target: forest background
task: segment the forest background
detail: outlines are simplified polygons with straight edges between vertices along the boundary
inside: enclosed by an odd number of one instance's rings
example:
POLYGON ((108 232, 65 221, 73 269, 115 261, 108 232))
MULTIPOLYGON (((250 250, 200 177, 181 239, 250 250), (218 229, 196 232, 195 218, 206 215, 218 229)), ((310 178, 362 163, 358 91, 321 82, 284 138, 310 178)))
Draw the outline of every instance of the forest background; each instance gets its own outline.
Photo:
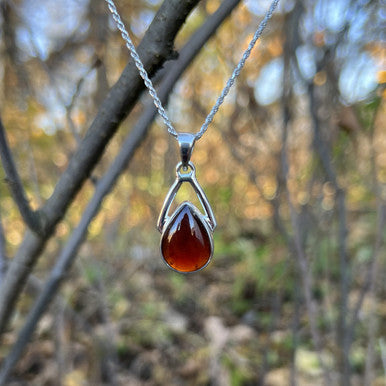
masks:
MULTIPOLYGON (((155 111, 103 0, 6 0, 1 2, 0 113, 0 151, 2 163, 0 174, 0 384, 29 385, 385 385, 386 379, 386 255, 385 248, 386 194, 385 65, 384 26, 386 14, 381 1, 361 0, 281 1, 235 85, 204 137, 196 145, 191 159, 217 218, 214 259, 204 271, 186 276, 170 271, 159 256, 159 234, 155 226, 165 194, 173 181, 179 156, 176 144, 155 111)), ((117 6, 164 101, 168 97, 168 113, 178 131, 197 132, 271 3, 260 1, 119 0, 117 6)), ((176 201, 196 200, 192 190, 181 189, 176 201)))

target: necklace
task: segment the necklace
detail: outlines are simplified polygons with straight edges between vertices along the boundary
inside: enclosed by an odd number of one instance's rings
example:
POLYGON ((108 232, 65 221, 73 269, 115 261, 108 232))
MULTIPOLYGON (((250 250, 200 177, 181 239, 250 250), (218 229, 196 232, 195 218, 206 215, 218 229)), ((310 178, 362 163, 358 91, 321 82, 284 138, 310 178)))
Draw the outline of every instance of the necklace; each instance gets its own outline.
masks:
POLYGON ((255 44, 261 35, 278 4, 279 0, 273 0, 268 11, 255 32, 253 37, 239 62, 233 71, 216 102, 197 133, 180 133, 176 131, 168 117, 164 108, 142 63, 118 12, 113 0, 105 0, 114 20, 142 78, 155 105, 166 126, 168 131, 178 142, 181 160, 176 167, 176 179, 166 196, 158 220, 157 227, 161 234, 161 254, 166 264, 175 271, 182 273, 196 272, 206 267, 209 263, 213 255, 213 232, 217 226, 214 214, 208 200, 195 175, 195 166, 190 160, 195 143, 203 136, 236 79, 239 75, 255 44), (204 214, 190 202, 185 201, 179 205, 173 214, 169 215, 171 205, 180 187, 185 182, 190 183, 196 193, 203 210, 204 214))

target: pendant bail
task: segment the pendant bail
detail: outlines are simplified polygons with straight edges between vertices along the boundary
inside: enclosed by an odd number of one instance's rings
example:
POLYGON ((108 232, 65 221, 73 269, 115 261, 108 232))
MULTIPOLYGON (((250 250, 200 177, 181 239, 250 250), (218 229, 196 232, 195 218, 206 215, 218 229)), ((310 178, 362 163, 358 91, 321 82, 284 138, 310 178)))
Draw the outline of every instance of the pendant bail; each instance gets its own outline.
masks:
POLYGON ((196 138, 194 134, 190 133, 178 133, 178 137, 177 138, 180 150, 181 160, 183 168, 186 169, 189 165, 189 163, 194 146, 196 138))

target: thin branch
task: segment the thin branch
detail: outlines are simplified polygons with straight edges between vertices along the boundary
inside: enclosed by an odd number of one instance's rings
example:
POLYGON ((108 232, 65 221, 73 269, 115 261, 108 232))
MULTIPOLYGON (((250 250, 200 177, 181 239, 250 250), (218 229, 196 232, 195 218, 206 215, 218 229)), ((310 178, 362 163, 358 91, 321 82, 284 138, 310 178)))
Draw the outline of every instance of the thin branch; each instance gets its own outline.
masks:
POLYGON ((376 264, 382 241, 383 236, 382 229, 384 230, 386 213, 386 206, 382 205, 379 209, 379 216, 378 220, 376 240, 374 248, 372 255, 370 259, 370 263, 365 282, 363 286, 361 287, 361 291, 353 311, 353 315, 349 330, 351 335, 353 335, 357 324, 359 320, 359 314, 363 304, 365 298, 367 293, 371 290, 374 284, 375 280, 377 264, 376 264))
POLYGON ((114 370, 118 363, 118 356, 115 348, 117 339, 115 330, 112 327, 112 319, 110 314, 105 284, 98 266, 98 273, 93 283, 96 290, 99 301, 98 308, 100 312, 102 320, 101 321, 104 327, 105 344, 102 348, 101 359, 102 365, 106 374, 106 381, 109 385, 114 386, 118 385, 116 374, 114 370))
POLYGON ((377 223, 376 234, 373 249, 366 272, 365 281, 360 290, 358 298, 353 308, 351 322, 348 327, 348 333, 351 341, 353 339, 356 327, 359 321, 359 315, 365 299, 367 295, 370 301, 370 305, 368 315, 368 323, 367 327, 368 339, 366 360, 364 382, 365 385, 370 385, 374 376, 374 355, 377 327, 376 304, 376 288, 377 276, 379 265, 379 256, 381 251, 385 232, 386 212, 386 202, 382 197, 380 184, 377 177, 378 172, 376 162, 376 154, 374 146, 374 129, 380 105, 379 103, 375 110, 370 127, 370 140, 372 151, 370 159, 371 163, 371 173, 376 199, 377 211, 377 223))
MULTIPOLYGON (((102 103, 94 120, 70 161, 68 166, 61 176, 51 196, 40 210, 45 218, 45 235, 41 237, 27 230, 23 240, 8 270, 3 284, 0 290, 0 335, 4 330, 13 312, 16 301, 33 267, 36 263, 48 240, 52 235, 56 226, 64 216, 68 208, 103 154, 105 148, 117 130, 120 122, 125 118, 134 106, 145 86, 133 62, 129 62, 119 79, 110 91, 102 103)), ((173 44, 176 35, 198 0, 165 0, 161 6, 138 48, 139 54, 148 73, 152 75, 160 68, 166 59, 170 58, 174 55, 173 44)))
POLYGON ((4 45, 5 51, 9 58, 15 71, 17 78, 17 82, 21 89, 28 90, 30 89, 30 83, 28 74, 22 60, 20 60, 20 55, 17 42, 16 31, 15 24, 17 23, 16 18, 14 12, 14 8, 11 1, 2 1, 0 4, 0 11, 2 18, 2 32, 3 36, 2 41, 4 45))
POLYGON ((79 96, 80 96, 81 90, 87 78, 93 70, 97 68, 100 64, 100 60, 94 57, 92 64, 78 80, 76 84, 75 89, 70 102, 66 105, 63 98, 58 91, 57 93, 58 97, 65 106, 66 112, 66 119, 69 127, 78 145, 79 145, 81 141, 81 137, 79 133, 79 129, 76 126, 72 117, 72 111, 75 106, 79 96))
MULTIPOLYGON (((333 166, 330 150, 322 135, 320 121, 317 110, 318 106, 315 95, 315 90, 313 82, 305 79, 299 69, 299 62, 295 61, 296 66, 294 67, 298 74, 303 80, 307 86, 309 101, 309 110, 312 122, 313 134, 313 145, 315 150, 318 155, 323 171, 334 188, 336 195, 336 208, 338 220, 338 244, 340 267, 340 308, 338 324, 338 336, 341 353, 340 361, 341 373, 341 382, 342 386, 350 386, 350 380, 351 368, 349 360, 349 352, 351 344, 350 335, 347 328, 348 298, 350 279, 347 245, 348 228, 347 219, 347 212, 345 190, 339 185, 336 172, 333 166)), ((335 44, 325 49, 323 57, 317 64, 318 71, 332 62, 331 57, 336 51, 339 44, 343 38, 349 26, 348 21, 342 30, 338 35, 335 44)), ((333 76, 332 68, 328 75, 333 76)))
POLYGON ((348 258, 347 243, 348 228, 347 221, 347 212, 345 191, 339 184, 332 163, 330 152, 325 141, 322 136, 320 123, 317 111, 318 102, 316 100, 314 86, 311 81, 308 85, 309 107, 311 117, 313 124, 314 138, 313 145, 318 155, 324 171, 328 179, 334 187, 336 194, 336 204, 338 220, 338 244, 340 272, 340 302, 338 326, 338 336, 340 343, 341 356, 340 360, 341 372, 341 380, 342 386, 349 386, 351 383, 350 377, 351 371, 351 367, 349 359, 349 353, 352 340, 347 328, 348 300, 350 280, 350 266, 348 258))
MULTIPOLYGON (((0 386, 5 383, 13 367, 20 357, 38 322, 53 299, 72 264, 82 243, 86 237, 89 224, 98 212, 103 199, 113 188, 118 178, 127 166, 140 144, 144 139, 157 113, 153 103, 149 102, 144 112, 126 139, 119 153, 110 167, 96 185, 94 194, 86 208, 78 225, 74 230, 60 254, 54 267, 49 276, 43 289, 28 315, 25 324, 18 336, 17 340, 6 359, 0 373, 0 386)), ((221 5, 218 11, 211 16, 205 23, 192 37, 181 51, 178 61, 173 64, 162 82, 158 91, 158 96, 164 104, 167 100, 168 96, 181 75, 217 28, 241 0, 226 0, 221 5)))
MULTIPOLYGON (((324 382, 327 385, 331 384, 331 377, 324 359, 321 353, 322 349, 322 341, 320 332, 317 326, 317 311, 312 296, 313 281, 312 272, 309 265, 309 259, 303 247, 301 225, 292 201, 291 195, 288 188, 288 175, 289 167, 287 151, 288 133, 288 128, 291 121, 290 97, 292 89, 290 84, 289 57, 284 73, 284 83, 286 87, 283 93, 283 117, 282 140, 282 147, 279 156, 280 172, 278 178, 278 186, 282 185, 287 197, 293 234, 292 236, 286 232, 284 226, 279 227, 283 233, 283 237, 287 240, 289 248, 295 258, 299 268, 299 272, 302 283, 303 289, 309 321, 311 335, 318 359, 323 372, 324 382)), ((273 207, 276 212, 279 220, 281 214, 278 212, 277 203, 272 202, 273 207)))
POLYGON ((377 264, 378 256, 382 246, 384 234, 386 218, 386 202, 381 198, 380 185, 377 176, 376 156, 374 146, 374 128, 378 113, 380 109, 380 103, 374 113, 370 127, 371 138, 370 139, 370 144, 372 148, 372 153, 370 158, 371 166, 371 172, 376 199, 377 207, 376 211, 377 215, 377 228, 373 250, 370 259, 364 283, 361 288, 360 293, 353 309, 349 331, 350 335, 353 336, 357 324, 359 320, 359 314, 367 294, 374 282, 377 270, 377 264))
POLYGON ((379 340, 379 345, 381 353, 381 358, 383 367, 383 371, 385 378, 386 376, 386 344, 384 338, 381 337, 379 340))
POLYGON ((290 240, 294 253, 300 272, 299 272, 302 282, 304 295, 309 319, 310 329, 312 339, 320 365, 323 371, 324 381, 326 385, 331 385, 331 380, 330 375, 324 359, 321 354, 322 348, 322 339, 317 324, 317 311, 312 296, 313 281, 312 274, 308 261, 309 260, 303 246, 301 234, 301 227, 299 221, 299 217, 296 213, 288 187, 288 170, 289 168, 287 152, 287 137, 288 121, 284 117, 283 138, 282 149, 280 154, 281 164, 281 168, 284 182, 284 186, 290 213, 291 222, 293 231, 293 235, 290 240))
POLYGON ((5 272, 7 260, 6 256, 5 241, 3 225, 2 226, 1 212, 0 214, 0 287, 5 273, 5 272))
POLYGON ((7 140, 3 124, 0 117, 0 156, 6 176, 6 181, 7 181, 13 198, 17 205, 23 219, 29 228, 34 232, 38 234, 42 234, 43 227, 41 214, 37 211, 33 211, 29 203, 14 161, 7 140))

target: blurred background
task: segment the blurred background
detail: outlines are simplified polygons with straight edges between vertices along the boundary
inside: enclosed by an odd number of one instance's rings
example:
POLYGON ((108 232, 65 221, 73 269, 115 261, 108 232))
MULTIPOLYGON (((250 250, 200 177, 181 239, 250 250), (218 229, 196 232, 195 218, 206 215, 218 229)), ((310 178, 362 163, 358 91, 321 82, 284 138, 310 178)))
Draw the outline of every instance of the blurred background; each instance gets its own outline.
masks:
MULTIPOLYGON (((54 307, 43 317, 28 349, 13 373, 20 385, 280 385, 384 385, 386 381, 386 251, 385 246, 386 198, 385 61, 384 30, 386 14, 381 0, 282 1, 236 83, 204 137, 196 145, 192 157, 197 169, 197 178, 208 196, 218 221, 213 261, 204 271, 186 276, 170 271, 160 257, 156 220, 167 191, 174 180, 179 155, 175 140, 169 135, 158 117, 128 168, 90 226, 88 236, 54 307)), ((57 181, 93 119, 100 104, 127 64, 129 55, 102 0, 11 0, 1 2, 0 100, 2 120, 32 205, 36 208, 50 196, 57 181)), ((178 131, 198 131, 269 6, 270 1, 253 0, 242 2, 208 43, 177 84, 169 100, 168 112, 178 131)), ((93 180, 103 175, 117 154, 123 141, 142 113, 146 92, 133 111, 122 124, 90 179, 76 198, 34 271, 35 278, 44 281, 60 249, 78 222, 94 190, 93 180)), ((0 212, 8 256, 13 257, 26 229, 0 170, 0 212)), ((161 2, 156 0, 120 0, 116 3, 135 43, 139 43, 161 2)), ((222 2, 214 0, 201 1, 177 37, 177 51, 222 2)), ((6 355, 35 297, 32 288, 26 290, 0 351, 0 358, 6 355)), ((190 188, 180 190, 176 201, 197 200, 190 188)))

